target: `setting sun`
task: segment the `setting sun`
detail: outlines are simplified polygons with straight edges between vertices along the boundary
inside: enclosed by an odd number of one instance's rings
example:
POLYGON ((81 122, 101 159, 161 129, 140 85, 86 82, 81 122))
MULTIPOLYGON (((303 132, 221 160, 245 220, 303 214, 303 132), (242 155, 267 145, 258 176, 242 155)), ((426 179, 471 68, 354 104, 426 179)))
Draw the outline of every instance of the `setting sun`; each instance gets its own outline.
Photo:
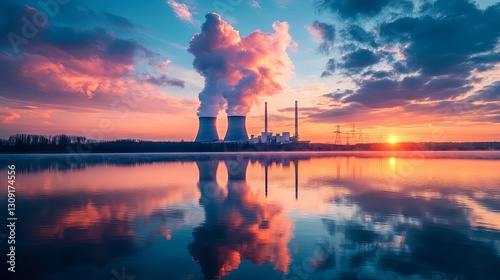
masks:
POLYGON ((389 139, 390 143, 396 143, 397 141, 396 137, 392 137, 389 139))

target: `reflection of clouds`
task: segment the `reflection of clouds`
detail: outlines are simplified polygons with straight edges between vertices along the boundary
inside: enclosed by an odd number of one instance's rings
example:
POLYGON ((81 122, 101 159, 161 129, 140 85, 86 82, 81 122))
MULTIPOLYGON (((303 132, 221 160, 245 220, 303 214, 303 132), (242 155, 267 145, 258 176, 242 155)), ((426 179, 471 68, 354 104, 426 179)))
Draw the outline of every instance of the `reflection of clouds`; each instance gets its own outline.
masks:
MULTIPOLYGON (((65 261, 69 267, 78 267, 83 263, 101 267, 113 262, 116 257, 130 256, 139 264, 151 250, 143 250, 146 246, 164 244, 184 252, 185 258, 179 258, 176 252, 164 250, 161 257, 179 261, 179 267, 161 269, 166 274, 199 266, 207 278, 233 274, 245 261, 257 264, 266 264, 287 273, 285 279, 293 279, 294 266, 306 263, 310 268, 309 279, 430 279, 494 279, 499 273, 496 264, 500 263, 500 227, 498 215, 500 208, 499 174, 491 171, 492 161, 442 160, 427 160, 409 176, 388 176, 391 170, 390 157, 361 159, 351 156, 298 159, 300 197, 294 200, 294 158, 288 155, 281 160, 279 155, 257 156, 252 162, 250 154, 232 155, 203 156, 198 162, 199 178, 192 176, 197 167, 184 156, 176 163, 152 163, 141 157, 145 164, 135 165, 131 157, 124 166, 90 164, 84 168, 69 171, 60 183, 50 176, 50 170, 20 176, 18 184, 23 203, 23 227, 18 228, 21 239, 40 247, 32 249, 28 265, 48 267, 48 260, 65 261), (317 252, 303 262, 302 254, 309 244, 317 244, 317 252), (269 194, 265 197, 264 166, 269 166, 269 194), (227 185, 225 175, 216 173, 218 167, 228 171, 227 185), (295 226, 287 217, 299 221, 295 226), (198 226, 189 234, 193 225, 198 226)), ((407 160, 395 157, 395 171, 407 160)))
MULTIPOLYGON (((498 175, 487 174, 482 176, 493 162, 482 161, 448 160, 430 160, 421 168, 401 176, 399 170, 405 163, 406 159, 391 158, 383 159, 369 159, 362 163, 358 158, 347 158, 341 159, 319 159, 324 166, 336 166, 330 172, 332 176, 324 176, 325 172, 310 177, 302 190, 302 194, 307 192, 307 185, 315 185, 314 192, 319 192, 329 185, 330 195, 326 195, 324 201, 334 206, 335 211, 327 215, 323 222, 329 234, 329 253, 335 253, 336 263, 328 269, 329 277, 348 279, 372 278, 385 279, 413 278, 418 279, 494 279, 500 272, 499 228, 500 224, 498 192, 494 184, 498 175), (359 167, 367 163, 362 173, 359 167)), ((312 261, 309 265, 316 271, 317 263, 312 261)), ((323 246, 318 242, 319 249, 323 246)))
POLYGON ((470 198, 466 196, 462 195, 458 195, 454 197, 458 203, 463 205, 470 210, 469 216, 469 220, 472 226, 477 227, 484 227, 495 230, 500 231, 500 213, 491 211, 491 210, 470 198))
MULTIPOLYGON (((151 220, 157 217, 162 219, 160 209, 180 203, 187 198, 190 192, 183 188, 174 188, 156 189, 150 189, 146 192, 138 190, 96 194, 88 194, 78 197, 68 198, 70 203, 60 204, 52 210, 46 209, 34 217, 38 217, 34 223, 39 225, 36 231, 38 235, 44 238, 50 238, 65 239, 70 232, 73 241, 77 241, 90 240, 94 242, 110 236, 134 236, 134 230, 129 223, 140 217, 144 217, 151 220), (110 225, 111 230, 115 230, 118 232, 102 234, 103 225, 110 225), (49 211, 52 215, 46 215, 49 211), (51 226, 43 226, 47 224, 51 226)), ((186 221, 184 217, 175 216, 169 215, 179 223, 185 223, 186 221)), ((192 192, 191 199, 195 199, 196 193, 192 192)))
MULTIPOLYGON (((113 220, 119 220, 118 217, 123 216, 124 212, 127 212, 127 206, 124 204, 114 208, 114 209, 107 205, 98 208, 95 204, 88 202, 86 205, 72 208, 58 218, 59 222, 55 225, 39 228, 38 233, 45 238, 54 238, 61 239, 65 238, 66 234, 70 229, 78 230, 79 236, 72 235, 72 237, 78 240, 88 240, 97 241, 105 236, 103 233, 104 227, 101 225, 108 223, 113 220)), ((129 227, 118 224, 113 228, 112 236, 133 236, 133 230, 129 227)))
POLYGON ((242 260, 246 259, 256 264, 272 263, 277 270, 286 272, 291 261, 291 257, 287 245, 291 238, 293 227, 292 222, 285 217, 281 206, 273 203, 265 203, 252 191, 246 182, 246 174, 247 160, 225 160, 228 173, 227 191, 221 189, 205 194, 204 186, 218 186, 215 180, 216 176, 211 176, 212 180, 208 180, 206 174, 215 174, 216 165, 205 162, 197 163, 200 172, 200 180, 199 185, 202 196, 201 202, 205 210, 205 221, 193 231, 194 242, 189 245, 189 249, 195 261, 199 263, 202 271, 207 279, 216 279, 227 274, 238 267, 242 260))
POLYGON ((338 199, 330 201, 338 208, 347 208, 356 210, 354 214, 344 216, 332 215, 333 218, 324 218, 323 222, 331 238, 330 246, 334 246, 330 251, 335 252, 338 260, 332 272, 340 276, 347 275, 353 279, 376 276, 382 279, 408 277, 445 279, 457 277, 457 279, 493 279, 500 271, 500 253, 497 242, 500 236, 497 227, 498 215, 467 196, 454 196, 430 191, 401 193, 383 192, 368 189, 363 192, 359 188, 351 194, 348 199, 338 199), (497 231, 484 231, 476 226, 488 227, 497 231))

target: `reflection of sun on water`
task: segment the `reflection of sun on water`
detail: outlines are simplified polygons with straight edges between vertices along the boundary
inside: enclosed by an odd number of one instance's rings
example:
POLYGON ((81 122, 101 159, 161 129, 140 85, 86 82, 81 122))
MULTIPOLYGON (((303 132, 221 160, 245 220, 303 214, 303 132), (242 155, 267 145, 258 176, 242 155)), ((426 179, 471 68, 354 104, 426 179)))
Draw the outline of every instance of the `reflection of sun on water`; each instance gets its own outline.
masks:
POLYGON ((392 156, 389 160, 391 166, 394 166, 396 163, 396 159, 393 157, 392 156))

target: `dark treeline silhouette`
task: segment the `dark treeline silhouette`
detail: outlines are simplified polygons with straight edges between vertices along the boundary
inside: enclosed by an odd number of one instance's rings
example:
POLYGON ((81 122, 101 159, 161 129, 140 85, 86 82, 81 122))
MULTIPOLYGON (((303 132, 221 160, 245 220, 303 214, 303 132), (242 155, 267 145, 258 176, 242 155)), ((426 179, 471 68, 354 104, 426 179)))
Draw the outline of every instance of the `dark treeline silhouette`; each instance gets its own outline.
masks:
POLYGON ((304 142, 281 144, 271 143, 261 144, 239 143, 225 143, 219 142, 213 143, 151 141, 146 141, 134 139, 127 139, 107 141, 99 141, 80 136, 61 135, 51 136, 28 134, 15 134, 6 139, 0 139, 0 153, 140 153, 163 152, 236 152, 267 151, 416 151, 421 150, 436 151, 459 150, 500 150, 500 142, 467 142, 463 143, 447 142, 440 143, 432 142, 424 142, 416 143, 412 142, 391 144, 392 143, 371 143, 351 145, 340 145, 317 143, 308 143, 304 142))
POLYGON ((63 134, 61 135, 50 136, 31 134, 16 134, 10 136, 7 140, 1 139, 1 146, 24 147, 37 147, 60 146, 64 146, 70 144, 86 144, 92 141, 88 141, 86 137, 78 136, 72 136, 63 134))

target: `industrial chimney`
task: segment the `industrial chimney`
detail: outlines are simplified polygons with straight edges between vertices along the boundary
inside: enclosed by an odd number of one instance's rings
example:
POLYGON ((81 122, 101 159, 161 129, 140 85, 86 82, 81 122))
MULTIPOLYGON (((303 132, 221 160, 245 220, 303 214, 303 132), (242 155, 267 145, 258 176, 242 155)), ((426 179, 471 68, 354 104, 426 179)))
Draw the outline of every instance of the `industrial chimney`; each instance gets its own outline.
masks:
POLYGON ((216 128, 216 117, 199 117, 199 129, 196 137, 195 142, 211 142, 218 141, 219 139, 218 134, 216 128))
POLYGON ((248 139, 248 135, 246 129, 245 120, 246 122, 246 117, 244 116, 228 116, 228 126, 224 141, 241 142, 247 141, 248 139))
POLYGON ((298 139, 298 103, 299 102, 295 101, 295 131, 294 136, 297 141, 298 139))
POLYGON ((267 134, 268 130, 268 115, 267 106, 267 102, 265 102, 265 128, 264 132, 266 132, 267 134))

